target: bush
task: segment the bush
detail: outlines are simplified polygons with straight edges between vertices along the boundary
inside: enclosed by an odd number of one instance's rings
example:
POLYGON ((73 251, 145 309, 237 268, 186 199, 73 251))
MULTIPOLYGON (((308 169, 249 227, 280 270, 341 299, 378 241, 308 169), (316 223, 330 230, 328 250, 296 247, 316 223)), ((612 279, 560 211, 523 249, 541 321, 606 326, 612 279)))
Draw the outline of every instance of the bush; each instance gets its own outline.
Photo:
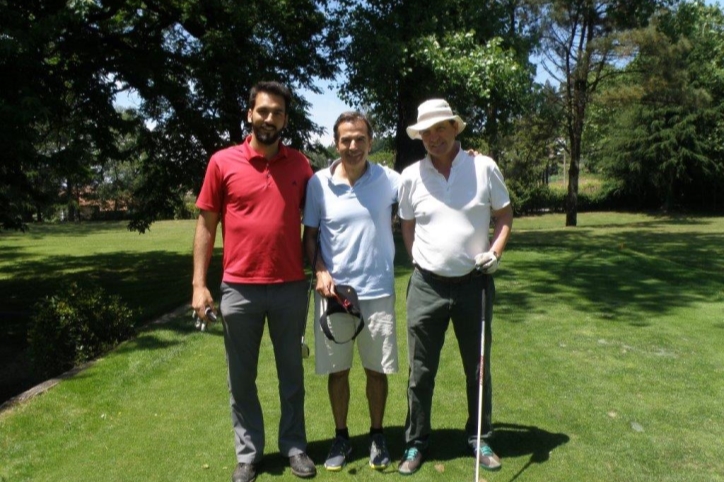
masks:
POLYGON ((545 212, 563 212, 565 209, 565 193, 556 192, 545 185, 526 186, 521 183, 512 180, 508 185, 514 212, 516 216, 531 214, 537 214, 545 212))
POLYGON ((193 193, 189 192, 184 195, 182 202, 177 205, 174 209, 174 214, 173 219, 177 220, 190 219, 194 219, 198 218, 200 211, 195 204, 196 198, 193 193))
POLYGON ((83 285, 73 282, 57 294, 45 298, 35 305, 28 334, 31 359, 35 373, 42 377, 50 377, 56 375, 94 358, 111 349, 134 334, 134 313, 119 297, 108 295, 101 287, 91 284, 83 285))

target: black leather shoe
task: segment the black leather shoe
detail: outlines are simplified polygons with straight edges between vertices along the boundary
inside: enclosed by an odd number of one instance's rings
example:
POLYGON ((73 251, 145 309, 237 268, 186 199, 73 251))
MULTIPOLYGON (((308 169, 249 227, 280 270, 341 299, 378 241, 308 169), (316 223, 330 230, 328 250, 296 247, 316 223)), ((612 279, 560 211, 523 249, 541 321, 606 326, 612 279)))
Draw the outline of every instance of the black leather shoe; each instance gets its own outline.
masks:
POLYGON ((256 467, 254 464, 244 463, 238 463, 232 475, 232 482, 254 482, 256 479, 256 467))
POLYGON ((303 478, 309 478, 316 475, 316 468, 313 462, 306 453, 300 453, 289 458, 291 470, 295 476, 303 478))

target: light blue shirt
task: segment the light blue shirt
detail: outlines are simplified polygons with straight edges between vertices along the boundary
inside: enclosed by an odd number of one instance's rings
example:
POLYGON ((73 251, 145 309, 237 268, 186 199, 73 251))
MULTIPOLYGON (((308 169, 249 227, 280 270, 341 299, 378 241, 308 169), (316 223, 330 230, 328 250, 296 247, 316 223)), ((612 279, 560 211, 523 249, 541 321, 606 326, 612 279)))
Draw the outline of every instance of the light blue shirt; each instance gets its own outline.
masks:
POLYGON ((397 201, 400 175, 393 170, 367 161, 368 168, 352 187, 345 182, 333 179, 333 171, 341 161, 337 160, 331 166, 316 173, 308 183, 303 220, 305 226, 319 228, 320 254, 335 283, 349 285, 357 291, 359 299, 374 299, 394 294, 394 261, 395 249, 392 231, 392 210, 397 201))

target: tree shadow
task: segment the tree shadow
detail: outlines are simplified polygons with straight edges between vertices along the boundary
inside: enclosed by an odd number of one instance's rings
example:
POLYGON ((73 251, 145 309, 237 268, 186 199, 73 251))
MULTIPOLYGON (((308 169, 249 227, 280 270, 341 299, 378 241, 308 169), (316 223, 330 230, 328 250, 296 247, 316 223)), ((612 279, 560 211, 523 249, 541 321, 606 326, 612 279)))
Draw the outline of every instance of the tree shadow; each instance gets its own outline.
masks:
POLYGON ((658 231, 645 231, 633 227, 625 226, 615 231, 598 231, 594 229, 524 231, 512 236, 507 251, 517 257, 508 269, 500 270, 496 276, 496 285, 503 288, 497 291, 496 316, 514 323, 526 321, 527 315, 547 315, 549 307, 539 294, 550 294, 551 305, 564 304, 571 310, 599 317, 608 321, 638 327, 650 326, 659 316, 671 310, 720 297, 724 278, 724 234, 709 232, 695 233, 662 229, 658 231), (543 260, 548 255, 556 262, 547 264, 543 260))

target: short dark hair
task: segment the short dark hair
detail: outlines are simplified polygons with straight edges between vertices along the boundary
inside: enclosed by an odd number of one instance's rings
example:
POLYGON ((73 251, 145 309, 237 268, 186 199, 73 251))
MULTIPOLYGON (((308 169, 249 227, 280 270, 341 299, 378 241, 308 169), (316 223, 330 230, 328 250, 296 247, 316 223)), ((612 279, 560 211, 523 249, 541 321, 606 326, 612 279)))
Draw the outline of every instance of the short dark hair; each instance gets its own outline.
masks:
POLYGON ((292 102, 292 94, 289 88, 282 84, 276 81, 261 81, 252 87, 249 98, 249 109, 253 110, 255 106, 256 96, 261 92, 278 96, 283 98, 285 102, 285 111, 288 112, 292 102))
POLYGON ((357 111, 346 111, 341 114, 337 119, 333 127, 333 130, 335 145, 339 142, 339 131, 338 129, 339 125, 345 122, 350 122, 363 121, 366 125, 370 141, 373 137, 373 130, 371 124, 368 119, 365 115, 357 111))

